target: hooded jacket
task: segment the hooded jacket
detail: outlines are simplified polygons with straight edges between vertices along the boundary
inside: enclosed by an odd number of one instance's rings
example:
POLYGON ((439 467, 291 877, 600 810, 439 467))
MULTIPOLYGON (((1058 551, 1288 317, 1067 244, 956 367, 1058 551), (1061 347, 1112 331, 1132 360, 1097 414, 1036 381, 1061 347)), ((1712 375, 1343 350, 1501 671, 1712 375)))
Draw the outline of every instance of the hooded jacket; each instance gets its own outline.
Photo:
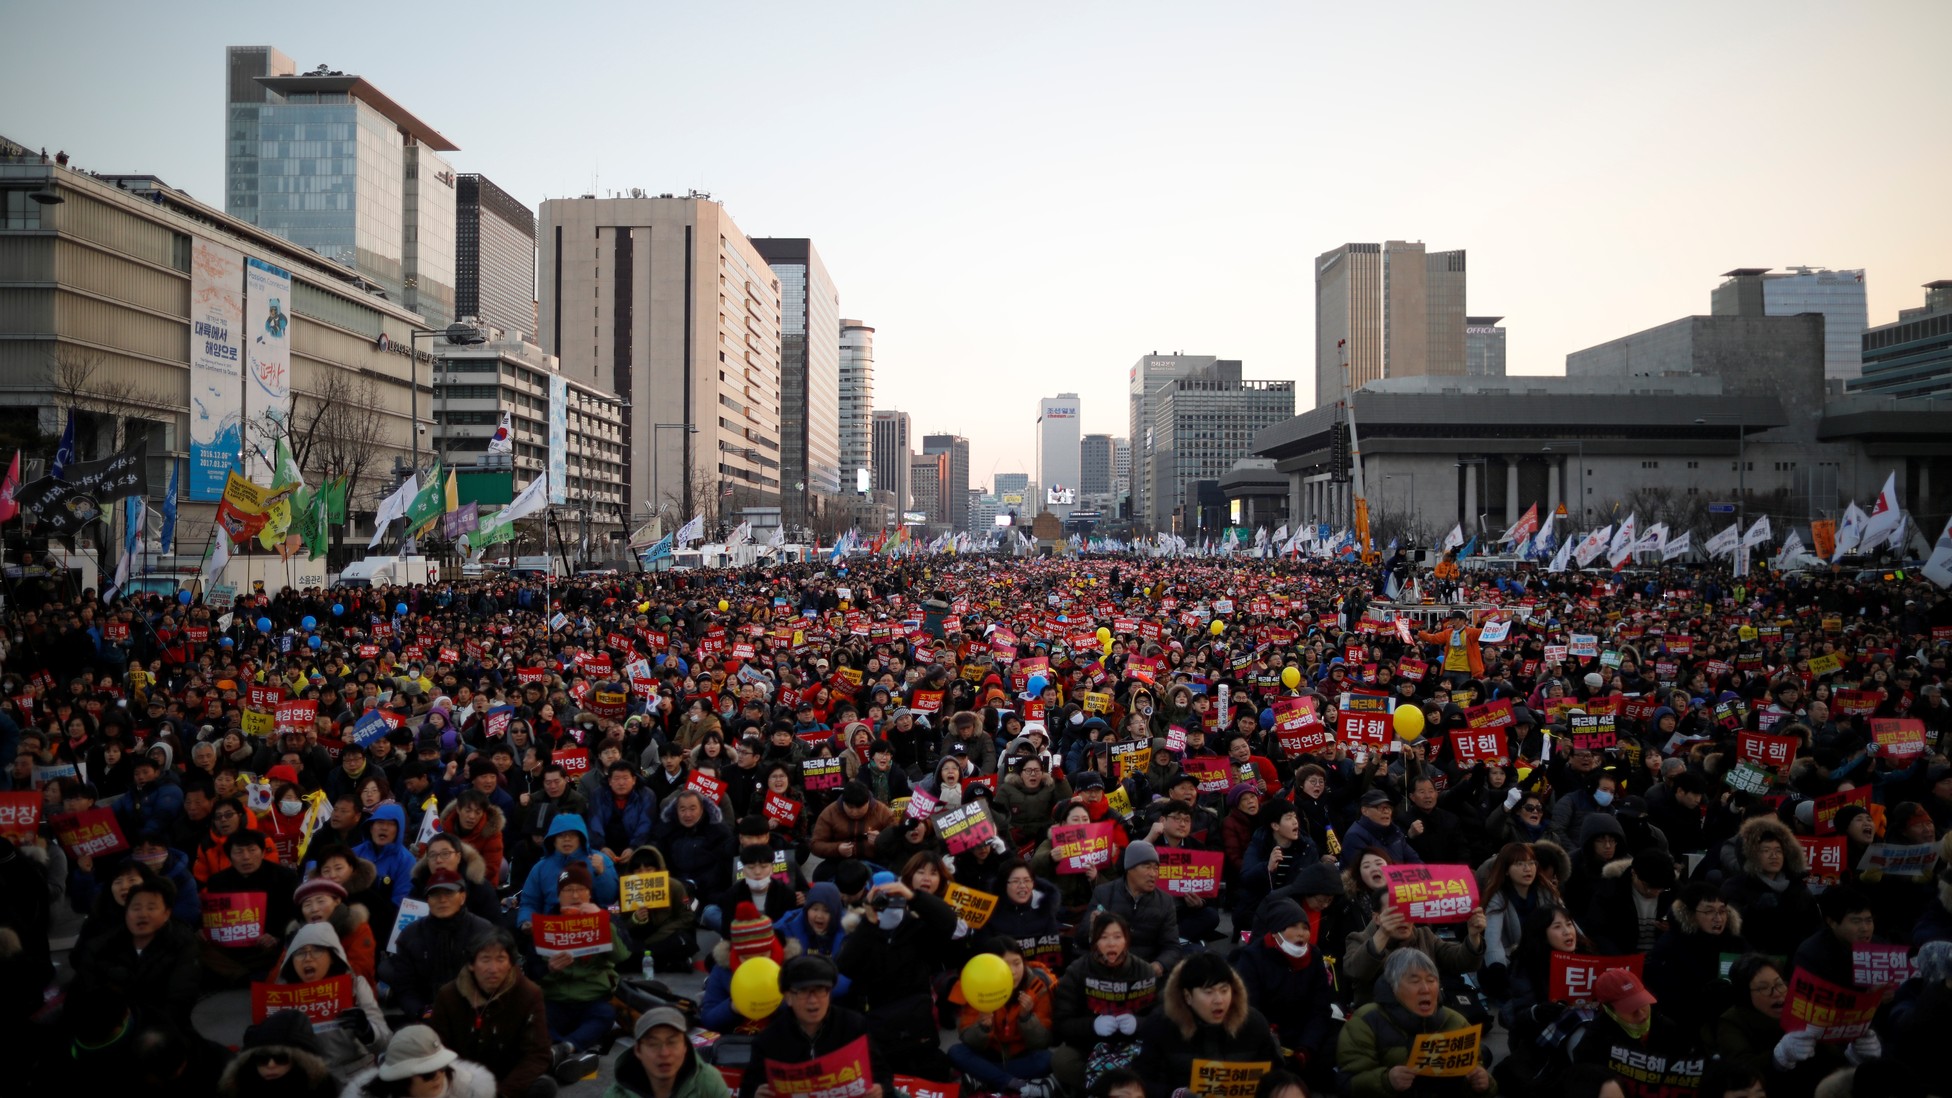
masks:
POLYGON ((446 1047, 491 1071, 497 1080, 497 1098, 524 1098, 531 1084, 551 1069, 552 1053, 542 989, 515 965, 501 989, 493 996, 484 994, 474 980, 471 968, 465 968, 436 994, 430 1024, 446 1047))
POLYGON ((1804 881, 1807 871, 1802 848, 1787 826, 1773 816, 1760 816, 1744 822, 1737 837, 1741 853, 1741 873, 1722 882, 1721 896, 1742 914, 1747 942, 1758 952, 1781 956, 1792 954, 1804 938, 1822 925, 1813 898, 1804 881), (1781 874, 1773 880, 1763 876, 1757 859, 1764 839, 1779 843, 1784 854, 1781 874))
MULTIPOLYGON (((335 1075, 342 1076, 371 1064, 376 1053, 384 1049, 391 1033, 371 986, 363 976, 352 972, 354 1008, 364 1015, 371 1028, 371 1038, 363 1041, 351 1025, 343 1024, 317 1032, 319 1051, 335 1075)), ((338 959, 329 971, 333 974, 352 971, 338 936, 328 922, 306 924, 297 931, 277 972, 276 983, 291 984, 300 982, 288 955, 310 945, 325 948, 338 959)))
MULTIPOLYGON (((368 910, 364 905, 347 901, 339 903, 327 920, 338 940, 342 951, 353 973, 366 979, 369 984, 377 984, 376 944, 368 910)), ((279 961, 279 967, 283 965, 296 945, 295 939, 291 939, 279 961)), ((302 923, 288 929, 294 932, 302 923)))
MULTIPOLYGON (((776 928, 783 938, 789 941, 798 941, 805 953, 832 957, 837 955, 846 937, 847 931, 842 922, 846 907, 838 887, 831 882, 820 882, 812 885, 808 891, 806 904, 790 911, 776 922, 776 928), (808 922, 806 908, 817 904, 823 906, 832 915, 826 934, 815 934, 808 922)), ((846 994, 837 985, 836 994, 846 994)))
POLYGON ((1053 970, 1063 961, 1063 931, 1059 919, 1063 902, 1058 885, 1037 877, 1033 884, 1033 893, 1029 903, 1014 903, 1006 891, 1000 891, 997 905, 983 929, 987 933, 1002 934, 1017 942, 1027 961, 1039 963, 1053 970))
POLYGON ((717 896, 731 884, 731 862, 736 851, 735 837, 723 819, 723 813, 717 801, 701 798, 703 813, 695 824, 686 827, 678 818, 677 809, 684 799, 674 796, 660 807, 661 821, 652 832, 652 841, 662 851, 673 875, 693 883, 699 896, 717 896))
MULTIPOLYGON (((453 1077, 446 1090, 444 1098, 497 1098, 497 1082, 495 1076, 482 1065, 463 1059, 458 1059, 450 1065, 453 1077)), ((349 1080, 341 1092, 341 1098, 368 1098, 365 1092, 367 1086, 376 1080, 380 1069, 373 1067, 360 1072, 349 1080)))
POLYGON ((1141 1023, 1138 1030, 1141 1052, 1132 1067, 1146 1080, 1146 1091, 1151 1098, 1168 1098, 1179 1089, 1198 1091, 1203 1084, 1193 1076, 1195 1061, 1278 1064, 1282 1056, 1266 1018, 1251 1005, 1240 974, 1230 971, 1233 993, 1226 1013, 1218 1024, 1208 1023, 1196 1016, 1186 998, 1188 990, 1181 982, 1185 968, 1176 969, 1167 983, 1161 1011, 1141 1023))
POLYGON ((587 863, 592 875, 592 902, 603 908, 618 902, 620 888, 614 863, 604 854, 591 848, 587 828, 581 816, 565 813, 552 820, 543 844, 547 853, 532 868, 523 886, 517 913, 517 928, 528 926, 537 914, 554 912, 558 909, 557 880, 570 861, 587 863), (572 832, 582 838, 578 850, 566 855, 556 850, 558 836, 572 832))
POLYGON ((336 1098, 340 1091, 337 1079, 318 1052, 295 1044, 274 1043, 254 1045, 241 1051, 225 1067, 218 1083, 217 1092, 220 1098, 247 1098, 252 1095, 265 1093, 267 1089, 257 1085, 259 1064, 275 1056, 282 1056, 290 1062, 291 1069, 279 1083, 277 1093, 295 1098, 336 1098), (297 1084, 286 1082, 295 1078, 301 1082, 297 1084))
MULTIPOLYGON (((481 862, 481 875, 469 878, 473 880, 485 880, 492 885, 500 880, 504 854, 504 832, 507 819, 503 811, 492 804, 487 806, 483 818, 472 833, 463 831, 457 821, 458 803, 451 803, 440 814, 440 827, 443 832, 454 836, 479 855, 481 862)), ((416 877, 420 872, 420 867, 416 866, 416 877)))
POLYGON ((1306 957, 1296 959, 1283 950, 1276 938, 1288 927, 1307 920, 1307 915, 1296 901, 1284 898, 1263 903, 1252 927, 1252 939, 1229 955, 1245 990, 1245 999, 1275 1028, 1283 1047, 1306 1054, 1312 1060, 1331 1054, 1326 1045, 1332 1031, 1333 983, 1322 953, 1311 940, 1306 957))
POLYGON ((392 820, 396 825, 396 835, 393 841, 383 845, 375 843, 371 838, 355 847, 353 852, 372 863, 378 876, 378 885, 389 897, 395 909, 409 895, 415 858, 408 844, 414 837, 408 833, 405 811, 399 804, 385 803, 375 809, 369 823, 392 820))
MULTIPOLYGON (((683 935, 695 928, 697 917, 692 907, 692 897, 683 880, 673 876, 671 880, 671 903, 663 908, 640 908, 625 915, 626 925, 632 938, 646 950, 662 957, 674 950, 682 952, 686 964, 696 948, 695 942, 683 935)), ((668 872, 668 866, 662 852, 654 845, 647 845, 633 852, 632 863, 620 871, 624 875, 649 870, 668 872)))

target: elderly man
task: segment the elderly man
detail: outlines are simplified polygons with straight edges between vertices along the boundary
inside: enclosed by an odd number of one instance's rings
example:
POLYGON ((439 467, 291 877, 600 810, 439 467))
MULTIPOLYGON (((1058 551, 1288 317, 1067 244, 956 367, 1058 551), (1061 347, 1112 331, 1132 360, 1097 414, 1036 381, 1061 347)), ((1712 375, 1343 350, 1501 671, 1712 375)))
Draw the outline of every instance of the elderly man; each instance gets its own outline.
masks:
POLYGON ((1361 818, 1351 825, 1342 840, 1341 867, 1346 870, 1354 865, 1363 851, 1371 847, 1383 851, 1393 863, 1422 863, 1423 859, 1411 845, 1405 832, 1394 824, 1394 805, 1387 793, 1379 789, 1372 789, 1363 794, 1360 801, 1361 818))
POLYGON ((1124 851, 1124 878, 1099 884, 1092 894, 1091 907, 1122 915, 1131 926, 1131 952, 1152 965, 1155 972, 1162 975, 1169 972, 1181 957, 1181 942, 1176 905, 1172 897, 1157 887, 1159 857, 1153 844, 1142 840, 1131 843, 1124 851))

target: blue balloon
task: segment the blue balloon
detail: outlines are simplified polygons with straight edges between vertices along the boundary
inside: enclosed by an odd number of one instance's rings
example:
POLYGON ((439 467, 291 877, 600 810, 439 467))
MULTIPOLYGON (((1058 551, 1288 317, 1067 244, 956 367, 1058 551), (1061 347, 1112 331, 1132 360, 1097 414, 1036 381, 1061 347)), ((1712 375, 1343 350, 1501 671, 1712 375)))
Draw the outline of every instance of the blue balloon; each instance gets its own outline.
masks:
POLYGON ((1040 695, 1048 685, 1046 678, 1042 676, 1031 676, 1027 682, 1027 693, 1033 697, 1040 695))
POLYGON ((304 629, 309 632, 315 629, 317 625, 317 621, 314 616, 308 615, 302 618, 301 624, 304 629))
POLYGON ((322 638, 316 635, 313 635, 308 638, 308 644, 311 649, 316 650, 322 646, 322 638))
POLYGON ((397 616, 405 616, 408 612, 407 604, 402 602, 395 605, 395 612, 397 616))
POLYGON ((229 648, 234 646, 233 637, 225 636, 220 639, 220 646, 224 648, 229 648))
POLYGON ((272 630, 273 624, 268 617, 261 617, 256 620, 256 626, 259 632, 264 633, 268 633, 272 630))
POLYGON ((183 589, 178 591, 177 600, 180 604, 187 606, 193 601, 193 597, 190 591, 186 589, 183 589))
POLYGON ((343 616, 345 609, 344 605, 336 602, 331 608, 332 614, 336 617, 343 616))

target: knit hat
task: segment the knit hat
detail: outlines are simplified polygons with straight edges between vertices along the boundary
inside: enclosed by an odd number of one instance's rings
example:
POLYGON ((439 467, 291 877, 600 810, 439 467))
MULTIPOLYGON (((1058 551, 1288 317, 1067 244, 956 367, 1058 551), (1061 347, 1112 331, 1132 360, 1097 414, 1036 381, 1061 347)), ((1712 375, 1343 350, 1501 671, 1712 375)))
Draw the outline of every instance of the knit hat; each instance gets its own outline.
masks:
POLYGON ((485 775, 493 775, 498 773, 491 760, 484 755, 477 755, 467 763, 467 772, 470 781, 485 775))
POLYGON ((242 1037, 241 1049, 277 1047, 299 1050, 317 1055, 321 1050, 311 1022, 301 1011, 287 1009, 270 1012, 263 1021, 247 1027, 242 1037))
POLYGON ((580 886, 588 892, 594 892, 592 875, 587 865, 579 861, 570 861, 559 875, 557 883, 558 891, 567 886, 580 886))
POLYGON ((1833 825, 1836 833, 1842 833, 1847 826, 1852 823, 1857 816, 1868 814, 1868 809, 1861 804, 1853 802, 1845 805, 1836 812, 1833 818, 1833 825))
POLYGON ((320 877, 316 877, 301 884, 294 893, 293 899, 295 904, 301 905, 310 896, 320 894, 330 895, 342 903, 347 900, 348 894, 344 887, 333 881, 320 877))
POLYGON ((1128 870, 1148 863, 1157 864, 1160 859, 1153 844, 1142 839, 1131 843, 1126 849, 1124 857, 1124 868, 1128 870))
POLYGON ((729 928, 728 936, 734 955, 742 957, 753 956, 770 952, 777 944, 773 924, 751 901, 739 904, 729 928))

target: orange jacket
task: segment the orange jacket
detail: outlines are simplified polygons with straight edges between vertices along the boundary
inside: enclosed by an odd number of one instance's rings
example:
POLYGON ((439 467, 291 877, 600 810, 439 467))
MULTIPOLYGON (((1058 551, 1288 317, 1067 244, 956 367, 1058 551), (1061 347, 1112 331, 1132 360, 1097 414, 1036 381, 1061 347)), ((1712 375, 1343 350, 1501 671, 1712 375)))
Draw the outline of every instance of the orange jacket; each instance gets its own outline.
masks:
POLYGON ((985 1034, 977 1024, 983 1013, 968 1005, 959 980, 950 992, 950 1000, 959 1005, 959 1030, 963 1042, 978 1050, 1008 1060, 1052 1045, 1053 996, 1056 982, 1044 965, 1026 961, 1024 978, 1017 991, 1030 995, 1032 1005, 1027 1013, 1017 994, 995 1011, 991 1029, 985 1034))
MULTIPOLYGON (((1485 670, 1479 641, 1482 630, 1475 627, 1467 627, 1462 630, 1463 636, 1463 645, 1471 674, 1475 677, 1481 677, 1485 670)), ((1448 654, 1452 631, 1447 628, 1428 631, 1419 631, 1417 635, 1420 642, 1443 646, 1448 654)), ((1444 659, 1440 657, 1436 670, 1442 670, 1444 659)))
MULTIPOLYGON (((213 828, 199 845, 191 864, 192 874, 201 886, 213 875, 231 867, 231 862, 224 848, 224 837, 217 834, 213 828)), ((275 843, 268 838, 264 849, 266 863, 278 864, 281 860, 275 843)), ((246 807, 242 827, 263 832, 259 825, 257 815, 246 807)))

